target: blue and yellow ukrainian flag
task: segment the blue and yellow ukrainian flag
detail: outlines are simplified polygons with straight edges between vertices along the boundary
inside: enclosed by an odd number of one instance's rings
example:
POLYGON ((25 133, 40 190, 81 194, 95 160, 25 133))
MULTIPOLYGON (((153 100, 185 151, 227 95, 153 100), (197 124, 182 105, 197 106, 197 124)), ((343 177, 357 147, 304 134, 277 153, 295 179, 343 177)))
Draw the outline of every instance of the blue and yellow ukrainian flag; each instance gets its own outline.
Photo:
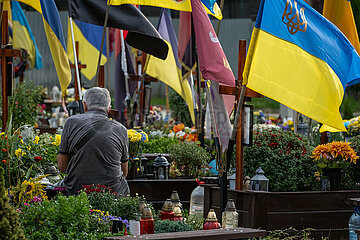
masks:
POLYGON ((323 16, 336 25, 344 34, 349 40, 355 48, 360 55, 360 45, 357 31, 354 18, 353 13, 350 2, 350 0, 324 0, 323 12, 323 16))
POLYGON ((360 77, 360 58, 353 46, 337 27, 327 20, 302 0, 262 0, 250 44, 244 71, 244 83, 248 87, 285 105, 315 120, 338 130, 346 131, 339 110, 346 86, 358 82, 360 77))
MULTIPOLYGON (((82 63, 82 64, 86 64, 86 68, 82 69, 81 72, 86 78, 90 80, 93 79, 96 74, 99 51, 101 46, 101 42, 103 27, 73 19, 73 23, 74 37, 75 41, 79 42, 79 52, 78 61, 82 63)), ((70 28, 70 21, 68 27, 67 53, 70 61, 74 64, 74 54, 71 35, 70 28)), ((104 44, 101 57, 101 65, 103 65, 107 62, 106 51, 106 44, 104 44)))
POLYGON ((18 0, 30 6, 40 13, 43 17, 44 27, 50 49, 59 80, 62 91, 64 93, 71 81, 71 74, 69 62, 66 52, 66 46, 61 23, 59 13, 55 4, 54 0, 18 0))
POLYGON ((38 69, 43 67, 42 57, 39 51, 34 37, 28 22, 22 9, 18 1, 12 1, 12 18, 13 40, 13 44, 14 48, 19 49, 27 49, 28 59, 30 63, 30 67, 33 68, 38 69))

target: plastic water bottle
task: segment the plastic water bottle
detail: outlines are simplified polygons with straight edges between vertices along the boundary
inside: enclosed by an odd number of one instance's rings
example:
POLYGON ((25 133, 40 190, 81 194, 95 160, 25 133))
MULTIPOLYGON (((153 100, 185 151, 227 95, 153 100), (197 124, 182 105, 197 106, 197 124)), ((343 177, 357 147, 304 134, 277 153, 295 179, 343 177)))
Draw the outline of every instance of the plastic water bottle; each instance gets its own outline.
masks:
POLYGON ((190 208, 189 215, 198 215, 199 217, 203 217, 204 201, 204 189, 205 188, 201 187, 202 182, 200 182, 198 186, 192 191, 190 201, 190 208))
POLYGON ((349 221, 349 240, 357 240, 357 233, 356 235, 355 230, 360 229, 360 207, 355 207, 354 212, 350 218, 349 221))

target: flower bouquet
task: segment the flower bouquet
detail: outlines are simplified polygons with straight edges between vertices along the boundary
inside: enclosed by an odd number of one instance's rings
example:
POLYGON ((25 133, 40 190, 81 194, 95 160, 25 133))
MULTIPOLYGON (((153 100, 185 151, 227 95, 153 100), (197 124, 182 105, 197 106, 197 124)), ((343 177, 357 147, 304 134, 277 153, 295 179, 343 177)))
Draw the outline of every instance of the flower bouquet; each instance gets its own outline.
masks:
POLYGON ((330 143, 319 145, 313 151, 311 156, 316 163, 318 167, 323 168, 342 168, 347 166, 352 163, 356 164, 358 158, 355 151, 350 147, 350 143, 346 142, 339 141, 335 141, 330 143))
POLYGON ((129 129, 128 132, 129 145, 128 149, 129 153, 129 166, 130 172, 132 176, 128 176, 131 178, 135 178, 135 175, 134 177, 136 171, 140 171, 139 167, 139 160, 140 144, 148 141, 148 136, 144 131, 137 129, 138 130, 133 129, 129 129))
POLYGON ((349 166, 351 164, 356 164, 358 157, 355 151, 350 147, 350 143, 346 142, 338 141, 333 142, 317 146, 312 153, 312 159, 316 162, 317 166, 323 169, 323 173, 329 177, 330 183, 330 190, 340 190, 341 186, 341 176, 342 168, 349 166))

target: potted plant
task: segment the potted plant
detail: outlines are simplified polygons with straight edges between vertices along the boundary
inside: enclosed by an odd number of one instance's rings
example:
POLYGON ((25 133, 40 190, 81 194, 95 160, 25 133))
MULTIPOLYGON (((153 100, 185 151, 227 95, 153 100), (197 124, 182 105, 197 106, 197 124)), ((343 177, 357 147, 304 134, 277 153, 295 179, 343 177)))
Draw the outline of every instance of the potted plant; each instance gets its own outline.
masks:
MULTIPOLYGON (((181 176, 189 178, 190 177, 197 177, 199 169, 209 161, 211 156, 206 150, 192 142, 184 141, 185 142, 174 143, 168 148, 171 160, 172 160, 170 172, 174 171, 177 172, 177 176, 181 176)), ((174 177, 174 174, 170 174, 170 176, 174 177)))
POLYGON ((351 164, 356 164, 358 157, 355 152, 350 146, 350 142, 335 141, 330 143, 319 145, 314 149, 311 156, 318 167, 325 170, 325 174, 328 174, 330 179, 330 190, 339 190, 341 182, 341 170, 351 164))

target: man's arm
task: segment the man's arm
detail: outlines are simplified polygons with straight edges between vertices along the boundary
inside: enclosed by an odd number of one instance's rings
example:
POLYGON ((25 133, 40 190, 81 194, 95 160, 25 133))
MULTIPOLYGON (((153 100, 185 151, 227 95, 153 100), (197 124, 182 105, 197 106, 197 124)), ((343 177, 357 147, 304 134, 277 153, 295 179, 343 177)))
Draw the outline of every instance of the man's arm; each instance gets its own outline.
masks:
POLYGON ((58 167, 61 172, 65 172, 66 169, 70 159, 70 156, 67 154, 59 153, 57 157, 57 159, 58 167))
POLYGON ((121 163, 121 169, 125 178, 127 177, 128 171, 128 161, 126 162, 121 163))

